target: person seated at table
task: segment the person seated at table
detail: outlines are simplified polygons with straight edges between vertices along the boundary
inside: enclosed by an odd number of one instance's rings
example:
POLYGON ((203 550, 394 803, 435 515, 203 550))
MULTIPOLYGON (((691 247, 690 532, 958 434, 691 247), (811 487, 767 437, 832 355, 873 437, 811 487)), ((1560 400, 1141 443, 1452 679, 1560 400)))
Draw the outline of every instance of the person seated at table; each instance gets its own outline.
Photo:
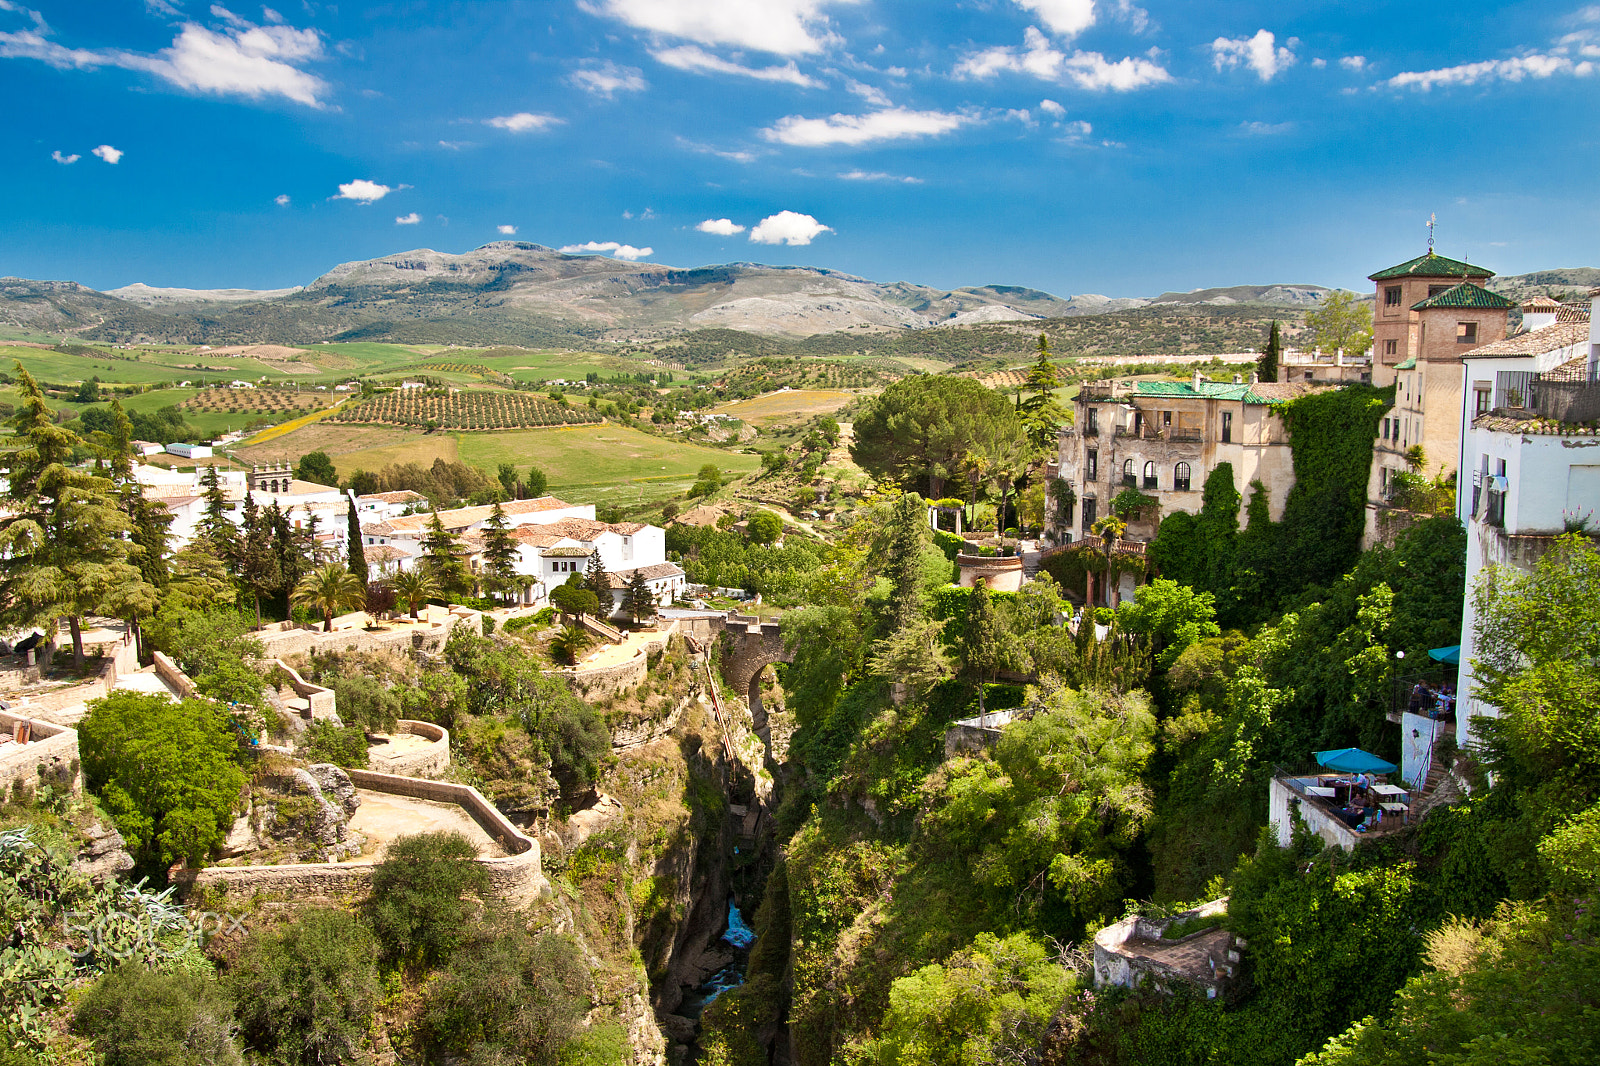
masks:
POLYGON ((1383 813, 1380 807, 1370 806, 1364 810, 1364 820, 1355 827, 1358 831, 1365 832, 1380 827, 1383 813))
POLYGON ((1357 788, 1363 791, 1369 790, 1374 783, 1374 777, 1370 774, 1365 772, 1361 772, 1354 775, 1352 779, 1352 785, 1357 788))

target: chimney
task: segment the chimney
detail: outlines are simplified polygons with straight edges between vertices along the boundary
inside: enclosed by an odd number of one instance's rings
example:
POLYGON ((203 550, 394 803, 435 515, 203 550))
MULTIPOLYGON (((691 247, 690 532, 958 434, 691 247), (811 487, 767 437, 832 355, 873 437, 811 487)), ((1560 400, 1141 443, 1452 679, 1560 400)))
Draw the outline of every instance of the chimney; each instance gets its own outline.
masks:
POLYGON ((1589 343, 1588 377, 1592 383, 1600 379, 1600 286, 1589 290, 1588 294, 1591 300, 1589 343))
POLYGON ((1198 393, 1202 382, 1202 376, 1199 369, 1195 369, 1192 374, 1192 388, 1198 393))
POLYGON ((1233 375, 1233 384, 1242 384, 1243 380, 1241 375, 1237 373, 1233 375))
POLYGON ((1260 376, 1259 371, 1252 371, 1250 378, 1250 385, 1253 386, 1260 383, 1260 376))
POLYGON ((1543 329, 1556 323, 1560 305, 1554 300, 1547 297, 1535 297, 1522 304, 1524 331, 1531 332, 1543 329))

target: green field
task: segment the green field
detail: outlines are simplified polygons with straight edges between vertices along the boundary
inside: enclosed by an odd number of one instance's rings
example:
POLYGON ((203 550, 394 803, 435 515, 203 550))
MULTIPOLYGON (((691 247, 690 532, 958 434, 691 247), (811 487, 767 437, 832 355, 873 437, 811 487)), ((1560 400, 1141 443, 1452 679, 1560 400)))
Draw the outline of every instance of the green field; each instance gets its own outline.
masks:
POLYGON ((457 438, 461 460, 491 471, 507 461, 522 471, 535 464, 548 475, 551 492, 577 503, 603 502, 623 504, 682 496, 693 483, 700 467, 710 462, 726 472, 750 472, 759 466, 759 456, 725 451, 658 438, 624 426, 606 425, 527 430, 492 434, 462 434, 457 438))

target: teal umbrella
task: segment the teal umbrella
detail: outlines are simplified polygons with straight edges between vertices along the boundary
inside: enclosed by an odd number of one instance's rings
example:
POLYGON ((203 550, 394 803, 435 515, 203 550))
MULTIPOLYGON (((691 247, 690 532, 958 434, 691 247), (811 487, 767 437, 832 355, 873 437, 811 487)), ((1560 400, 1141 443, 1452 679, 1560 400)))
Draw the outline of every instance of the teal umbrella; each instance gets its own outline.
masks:
POLYGON ((1390 773, 1398 771, 1398 766, 1358 748, 1351 747, 1314 753, 1317 762, 1322 767, 1339 772, 1354 773, 1390 773))
POLYGON ((1460 645, 1443 647, 1429 650, 1429 655, 1432 659, 1443 664, 1452 665, 1460 665, 1460 645))

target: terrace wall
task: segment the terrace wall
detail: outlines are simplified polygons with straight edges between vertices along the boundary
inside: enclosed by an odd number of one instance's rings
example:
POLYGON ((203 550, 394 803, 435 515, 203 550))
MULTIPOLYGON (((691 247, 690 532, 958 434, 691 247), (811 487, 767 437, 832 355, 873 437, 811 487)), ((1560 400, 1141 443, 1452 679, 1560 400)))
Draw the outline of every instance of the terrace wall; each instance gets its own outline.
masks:
POLYGON ((379 755, 371 761, 381 763, 381 772, 409 777, 418 776, 429 776, 441 773, 450 765, 450 732, 443 727, 430 723, 411 720, 398 720, 395 734, 419 736, 429 741, 428 746, 399 756, 389 757, 379 755))
POLYGON ((0 755, 0 796, 8 796, 19 783, 24 790, 32 790, 42 782, 53 779, 67 782, 74 793, 82 786, 77 730, 12 711, 0 711, 0 729, 14 734, 19 724, 26 722, 34 739, 29 743, 0 755))

